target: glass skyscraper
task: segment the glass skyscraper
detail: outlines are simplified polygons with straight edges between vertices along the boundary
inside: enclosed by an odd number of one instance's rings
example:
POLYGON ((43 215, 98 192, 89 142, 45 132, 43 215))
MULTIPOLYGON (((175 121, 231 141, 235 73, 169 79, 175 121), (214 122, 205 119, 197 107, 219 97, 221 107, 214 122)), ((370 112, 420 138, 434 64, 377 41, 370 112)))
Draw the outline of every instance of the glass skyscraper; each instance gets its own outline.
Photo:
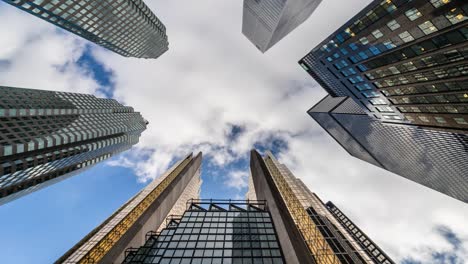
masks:
POLYGON ((468 167, 468 135, 418 128, 413 126, 389 125, 381 122, 371 117, 349 97, 334 97, 328 96, 309 110, 309 114, 349 153, 353 156, 402 176, 413 181, 462 201, 468 203, 468 183, 466 178, 468 167))
POLYGON ((263 158, 256 151, 252 151, 250 180, 247 200, 226 200, 200 199, 199 195, 200 183, 201 153, 194 157, 190 155, 181 160, 125 204, 56 262, 70 264, 74 263, 179 264, 252 264, 315 263, 333 264, 358 263, 393 264, 392 260, 365 234, 350 221, 335 205, 330 203, 326 205, 284 166, 276 161, 270 152, 263 158))
POLYGON ((243 21, 242 32, 261 52, 265 52, 287 35, 310 17, 322 0, 305 0, 301 1, 291 0, 244 0, 243 21))
POLYGON ((133 108, 124 106, 112 99, 101 99, 92 95, 27 89, 15 88, 0 86, 0 205, 16 198, 69 177, 115 154, 126 150, 137 143, 142 132, 146 129, 147 123, 138 112, 134 112, 133 108))
POLYGON ((103 263, 122 263, 125 258, 125 252, 127 248, 134 248, 143 246, 148 238, 157 233, 167 233, 165 219, 174 215, 181 215, 185 212, 187 199, 199 199, 200 181, 202 154, 194 156, 190 154, 178 161, 164 173, 157 178, 123 205, 105 221, 93 230, 60 258, 55 263, 73 264, 78 263, 88 264, 103 263))
POLYGON ((131 249, 127 251, 127 255, 123 263, 128 264, 152 263, 163 264, 207 264, 236 264, 253 263, 278 264, 285 263, 279 241, 274 227, 274 223, 265 201, 244 201, 190 200, 187 204, 187 209, 183 215, 168 217, 166 228, 158 234, 149 234, 145 245, 137 249, 131 249))
POLYGON ((466 202, 468 193, 468 185, 465 177, 468 152, 468 27, 468 2, 456 0, 388 0, 374 1, 325 40, 298 62, 330 95, 307 112, 329 132, 344 148, 357 157, 441 192, 466 202))
POLYGON ((168 50, 168 44, 165 26, 161 22, 145 4, 142 0, 26 0, 3 0, 6 2, 42 19, 106 48, 126 57, 147 58, 157 58, 168 50))
POLYGON ((392 259, 370 239, 363 231, 359 229, 331 202, 324 204, 316 194, 310 191, 300 179, 296 178, 286 166, 282 164, 268 151, 263 157, 253 149, 251 156, 251 170, 253 181, 249 186, 248 196, 255 192, 257 199, 265 199, 270 207, 275 224, 279 228, 278 233, 288 263, 358 263, 393 264, 392 259))
POLYGON ((401 0, 373 1, 373 2, 305 56, 299 63, 333 96, 348 96, 352 98, 376 119, 391 123, 410 125, 453 132, 464 133, 468 130, 468 66, 467 61, 468 41, 468 2, 456 0, 421 0, 417 1, 401 0))

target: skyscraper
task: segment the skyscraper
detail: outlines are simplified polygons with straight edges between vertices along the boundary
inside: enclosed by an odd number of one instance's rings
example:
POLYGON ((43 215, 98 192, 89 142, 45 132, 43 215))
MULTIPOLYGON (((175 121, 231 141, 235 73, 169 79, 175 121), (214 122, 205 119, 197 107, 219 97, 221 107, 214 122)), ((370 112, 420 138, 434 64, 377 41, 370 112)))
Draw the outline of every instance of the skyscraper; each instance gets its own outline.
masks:
POLYGON ((124 106, 112 99, 101 99, 91 95, 6 87, 0 86, 0 205, 14 199, 74 175, 98 162, 108 158, 115 154, 126 150, 138 142, 140 135, 146 128, 147 123, 138 112, 134 112, 132 108, 124 106))
POLYGON ((122 263, 135 264, 142 263, 171 264, 222 264, 252 264, 261 263, 270 264, 293 263, 372 263, 393 264, 392 260, 365 234, 359 229, 332 203, 325 204, 314 194, 283 165, 278 163, 270 152, 263 159, 256 151, 252 151, 251 164, 251 179, 247 201, 231 200, 198 199, 200 185, 191 185, 194 181, 200 183, 201 154, 194 158, 190 155, 177 163, 162 176, 156 180, 124 205, 55 263, 122 263), (183 206, 181 201, 188 197, 183 206))
POLYGON ((168 50, 168 44, 165 26, 161 22, 145 4, 142 0, 121 0, 117 1, 109 0, 80 0, 3 0, 6 2, 42 19, 117 53, 125 57, 148 58, 157 58, 168 50))
MULTIPOLYGON (((286 166, 278 162, 274 156, 269 152, 263 157, 253 149, 251 156, 251 170, 253 181, 253 187, 258 199, 263 199, 267 201, 269 207, 276 226, 281 245, 283 249, 287 263, 382 263, 389 264, 394 263, 370 238, 361 231, 353 232, 358 228, 354 225, 350 226, 352 222, 330 202, 326 206, 317 195, 309 190, 300 179, 296 178, 286 166), (356 240, 359 238, 367 238, 366 242, 356 240)), ((249 193, 254 192, 249 189, 249 193)))
POLYGON ((242 32, 261 52, 265 52, 310 17, 322 0, 244 0, 243 21, 242 32))
POLYGON ((55 262, 68 264, 77 263, 122 263, 125 257, 126 248, 139 247, 144 245, 147 238, 155 234, 158 230, 165 234, 164 227, 166 227, 165 219, 172 214, 179 215, 184 214, 186 199, 182 208, 180 204, 181 198, 195 199, 199 198, 200 178, 200 171, 202 155, 200 152, 197 156, 189 155, 174 164, 171 168, 128 201, 113 214, 55 262))
POLYGON ((392 1, 374 1, 368 6, 315 48, 299 62, 332 96, 350 96, 372 116, 385 122, 431 128, 452 132, 466 133, 468 129, 468 95, 467 68, 468 30, 466 26, 468 17, 468 2, 456 0, 445 1, 439 0, 421 0, 417 1, 396 0, 392 1))
MULTIPOLYGON (((359 118, 361 126, 349 124, 345 133, 352 138, 357 138, 365 152, 355 156, 417 182, 461 200, 467 201, 468 189, 463 174, 466 169, 468 122, 468 66, 467 61, 468 41, 468 2, 457 0, 392 0, 388 1, 374 1, 305 56, 298 63, 331 95, 308 111, 316 120, 332 134, 343 128, 331 124, 336 120, 325 121, 324 109, 331 111, 329 117, 340 115, 340 123, 359 118)), ((355 147, 351 141, 337 140, 348 150, 355 147)))
POLYGON ((261 263, 278 264, 285 263, 282 251, 276 231, 274 222, 265 201, 194 200, 189 200, 187 204, 187 209, 183 215, 169 217, 167 227, 159 234, 150 234, 144 246, 137 249, 128 249, 126 258, 123 263, 128 264, 151 263, 161 264, 165 263, 194 264, 202 264, 206 263, 217 264, 261 263))
POLYGON ((468 167, 468 135, 419 128, 414 126, 392 125, 385 124, 371 117, 349 97, 334 97, 328 96, 309 110, 309 114, 348 152, 353 156, 399 175, 462 201, 468 203, 468 184, 466 178, 468 167))

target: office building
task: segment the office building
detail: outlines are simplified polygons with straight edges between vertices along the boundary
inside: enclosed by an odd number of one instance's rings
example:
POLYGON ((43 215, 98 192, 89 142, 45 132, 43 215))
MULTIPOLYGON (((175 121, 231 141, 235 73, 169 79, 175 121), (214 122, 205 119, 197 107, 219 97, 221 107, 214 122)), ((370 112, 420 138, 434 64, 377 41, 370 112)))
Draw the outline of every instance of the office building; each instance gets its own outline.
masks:
POLYGON ((187 209, 183 215, 169 217, 167 227, 159 234, 150 234, 144 246, 128 250, 124 264, 153 263, 161 264, 165 263, 194 264, 226 264, 261 263, 278 264, 285 263, 272 217, 268 210, 267 204, 263 201, 190 200, 187 204, 187 209))
MULTIPOLYGON (((395 263, 361 230, 354 232, 357 228, 349 219, 330 202, 325 205, 318 196, 310 191, 300 179, 296 178, 286 166, 278 162, 274 156, 269 152, 263 157, 253 149, 251 156, 251 169, 254 191, 258 199, 266 200, 276 226, 278 235, 287 263, 377 263, 390 264, 395 263)), ((249 193, 254 192, 249 189, 249 193)))
POLYGON ((391 1, 374 1, 314 49, 299 62, 319 83, 332 96, 350 96, 372 116, 385 122, 409 125, 466 134, 468 129, 468 65, 467 61, 468 43, 468 2, 461 0, 393 0, 391 1))
POLYGON ((468 152, 468 54, 468 2, 459 0, 393 0, 389 1, 374 1, 315 48, 298 62, 330 95, 307 112, 349 152, 354 156, 460 200, 467 202, 468 188, 465 175, 468 152))
POLYGON ((177 215, 184 214, 186 199, 182 208, 180 198, 197 199, 199 194, 202 153, 195 156, 191 154, 178 161, 168 170, 132 198, 61 257, 56 263, 70 264, 75 263, 122 263, 125 258, 125 252, 127 248, 143 247, 148 237, 160 232, 166 234, 165 228, 166 226, 165 219, 173 214, 177 215))
POLYGON ((339 223, 339 226, 347 231, 347 234, 351 235, 354 240, 365 250, 368 256, 374 256, 374 263, 394 263, 385 253, 381 248, 377 245, 358 227, 337 207, 330 201, 326 203, 326 207, 333 216, 339 223))
POLYGON ((99 0, 101 1, 90 0, 4 0, 5 2, 17 7, 31 14, 99 45, 114 52, 126 57, 149 58, 155 59, 168 50, 168 44, 165 26, 161 22, 142 0, 121 0, 117 1, 109 0, 99 0))
POLYGON ((355 157, 402 176, 413 181, 462 201, 468 203, 468 184, 466 178, 468 167, 468 135, 447 132, 402 125, 391 125, 385 124, 371 117, 349 97, 334 97, 328 96, 308 111, 312 118, 318 123, 349 153, 355 157))
POLYGON ((260 51, 264 53, 310 17, 322 0, 244 0, 243 9, 243 19, 242 32, 260 51))
POLYGON ((229 264, 334 263, 366 263, 393 264, 392 260, 365 234, 352 223, 337 207, 330 203, 326 205, 284 166, 276 161, 270 152, 263 159, 256 151, 252 151, 251 166, 252 177, 247 200, 231 200, 199 199, 199 185, 192 186, 193 182, 200 182, 201 154, 194 158, 190 155, 177 163, 161 177, 157 179, 118 210, 55 263, 123 263, 130 264, 147 263, 170 264, 229 264))
POLYGON ((101 99, 92 95, 38 90, 15 88, 0 86, 0 204, 8 202, 20 196, 24 195, 72 176, 93 165, 118 153, 126 150, 138 142, 141 134, 146 128, 147 123, 138 112, 134 112, 133 108, 124 106, 112 99, 101 99))

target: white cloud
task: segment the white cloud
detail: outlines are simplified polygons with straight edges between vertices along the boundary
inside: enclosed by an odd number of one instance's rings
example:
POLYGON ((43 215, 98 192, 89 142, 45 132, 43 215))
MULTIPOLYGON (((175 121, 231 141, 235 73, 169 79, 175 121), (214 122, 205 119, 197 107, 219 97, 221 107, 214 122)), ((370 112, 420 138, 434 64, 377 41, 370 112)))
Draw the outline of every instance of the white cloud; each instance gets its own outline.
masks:
POLYGON ((228 186, 236 189, 239 190, 248 186, 248 180, 249 174, 248 172, 244 170, 240 171, 238 170, 234 170, 236 171, 231 171, 229 172, 226 180, 224 183, 228 186))
MULTIPOLYGON (((370 1, 366 0, 343 1, 337 0, 324 1, 310 19, 265 54, 261 54, 241 33, 242 1, 204 0, 191 4, 181 0, 146 1, 166 25, 170 44, 170 50, 157 60, 128 59, 96 47, 92 52, 110 70, 114 71, 115 97, 141 112, 150 123, 138 146, 109 164, 133 168, 142 182, 154 178, 166 169, 172 160, 192 151, 201 151, 220 167, 247 156, 254 143, 271 144, 272 137, 282 139, 290 146, 279 158, 316 193, 325 200, 332 200, 392 256, 399 260, 409 256, 423 260, 428 259, 427 248, 450 250, 450 245, 433 228, 437 226, 449 226, 466 243, 468 236, 466 225, 468 212, 465 204, 351 157, 318 126, 305 112, 326 94, 296 63, 300 58, 370 1), (242 126, 243 132, 233 140, 228 136, 232 125, 242 126)), ((1 52, 0 59, 12 62, 0 74, 2 84, 14 86, 92 93, 96 93, 100 87, 87 70, 76 66, 77 60, 84 50, 84 41, 69 34, 59 34, 53 27, 29 15, 21 14, 12 8, 0 5, 0 16, 13 23, 0 25, 0 35, 9 37, 0 39, 1 52)), ((226 174, 225 184, 240 189, 247 187, 246 172, 234 170, 226 174)))
POLYGON ((2 3, 0 7, 0 16, 3 22, 0 28, 0 61, 6 62, 4 66, 0 66, 0 84, 18 87, 88 93, 98 93, 99 85, 92 77, 88 69, 80 67, 76 64, 85 49, 85 41, 73 35, 60 33, 54 27, 43 21, 2 3))

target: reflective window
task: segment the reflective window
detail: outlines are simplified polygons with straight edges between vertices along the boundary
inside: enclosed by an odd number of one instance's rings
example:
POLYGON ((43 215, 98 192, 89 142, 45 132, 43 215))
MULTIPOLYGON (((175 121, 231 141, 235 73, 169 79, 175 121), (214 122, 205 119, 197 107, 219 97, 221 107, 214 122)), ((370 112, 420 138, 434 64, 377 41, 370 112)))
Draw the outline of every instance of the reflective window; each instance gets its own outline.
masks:
POLYGON ((391 21, 387 23, 387 26, 393 31, 394 31, 399 28, 401 27, 399 23, 395 20, 391 20, 391 21))
POLYGON ((377 39, 378 39, 382 37, 383 35, 383 33, 379 30, 378 29, 374 31, 373 30, 372 35, 377 39))
POLYGON ((400 32, 399 37, 405 42, 409 42, 414 40, 414 37, 407 31, 405 31, 401 33, 400 32))
POLYGON ((431 21, 425 21, 425 22, 419 25, 418 27, 427 35, 428 35, 434 32, 438 31, 438 29, 433 25, 431 21))
POLYGON ((430 1, 435 8, 436 8, 451 2, 451 0, 430 0, 430 1))
POLYGON ((417 19, 423 15, 419 12, 419 10, 415 8, 412 8, 408 10, 405 13, 405 14, 408 18, 409 20, 413 21, 417 19))

